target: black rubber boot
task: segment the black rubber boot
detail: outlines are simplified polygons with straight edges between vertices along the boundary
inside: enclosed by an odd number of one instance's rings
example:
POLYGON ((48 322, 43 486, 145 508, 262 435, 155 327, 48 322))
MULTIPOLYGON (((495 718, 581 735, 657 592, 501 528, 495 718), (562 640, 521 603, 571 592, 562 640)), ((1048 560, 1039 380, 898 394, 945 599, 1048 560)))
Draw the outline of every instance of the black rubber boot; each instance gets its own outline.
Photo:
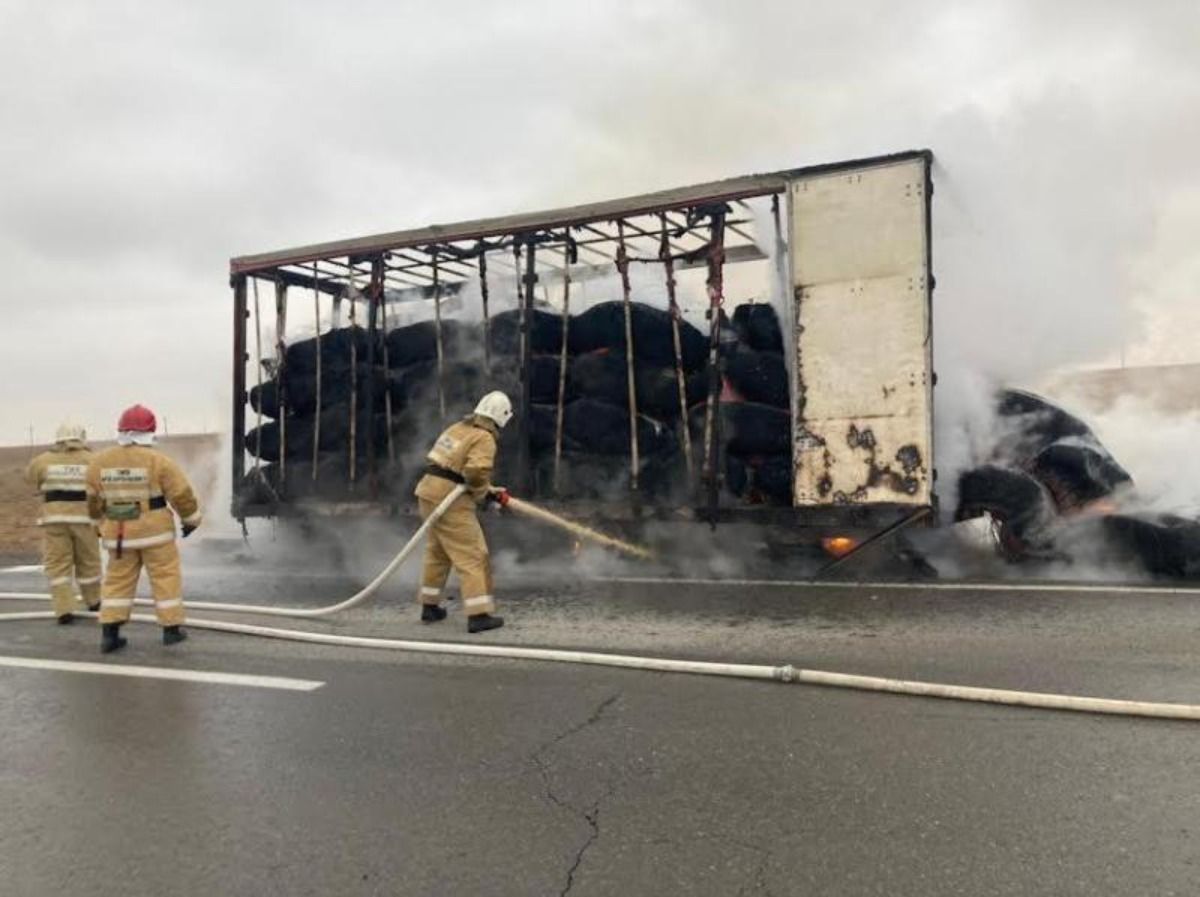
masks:
POLYGON ((445 619, 447 615, 447 611, 443 608, 439 606, 427 604, 422 606, 421 621, 427 623, 439 622, 445 619))
POLYGON ((73 614, 68 612, 57 617, 57 623, 60 625, 67 625, 73 623, 75 618, 73 614))
POLYGON ((488 614, 484 613, 468 617, 468 633, 476 633, 501 628, 504 624, 503 617, 488 614))
POLYGON ((168 646, 184 641, 188 637, 186 632, 178 625, 164 627, 162 631, 162 641, 163 645, 168 646))
POLYGON ((114 652, 122 648, 127 644, 127 640, 119 634, 121 624, 117 623, 107 623, 102 625, 102 633, 101 652, 106 654, 114 652))

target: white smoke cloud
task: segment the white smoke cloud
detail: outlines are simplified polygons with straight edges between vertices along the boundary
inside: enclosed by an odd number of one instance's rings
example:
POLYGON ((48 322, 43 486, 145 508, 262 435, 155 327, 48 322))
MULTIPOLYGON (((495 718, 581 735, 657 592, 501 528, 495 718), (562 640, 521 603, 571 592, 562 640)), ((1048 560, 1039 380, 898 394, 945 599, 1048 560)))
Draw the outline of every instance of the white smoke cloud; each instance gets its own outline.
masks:
MULTIPOLYGON (((680 2, 583 5, 533 2, 410 8, 376 2, 295 13, 282 3, 148 4, 10 3, 0 13, 4 33, 24 35, 0 59, 0 77, 21 87, 0 98, 0 160, 8 174, 0 191, 0 255, 6 274, 6 325, 0 332, 0 371, 7 381, 37 384, 7 395, 0 440, 15 443, 73 413, 101 434, 121 407, 137 400, 153 405, 178 430, 221 426, 229 417, 229 256, 291 244, 601 198, 733 175, 921 146, 936 151, 935 246, 939 448, 943 474, 972 448, 954 441, 984 381, 1027 382, 1062 364, 1197 359, 1186 322, 1195 318, 1196 255, 1190 238, 1200 214, 1200 79, 1193 52, 1200 43, 1200 12, 1193 3, 865 2, 839 6, 798 3, 680 2)), ((578 301, 613 297, 597 284, 579 288, 578 301)))

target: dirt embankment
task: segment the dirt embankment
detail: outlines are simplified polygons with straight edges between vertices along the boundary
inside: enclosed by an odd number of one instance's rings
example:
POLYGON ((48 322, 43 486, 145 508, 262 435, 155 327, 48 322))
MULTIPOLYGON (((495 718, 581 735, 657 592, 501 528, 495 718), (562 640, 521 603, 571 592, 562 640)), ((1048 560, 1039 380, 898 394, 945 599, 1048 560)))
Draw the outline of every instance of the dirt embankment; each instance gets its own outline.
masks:
MULTIPOLYGON (((27 466, 32 456, 50 448, 44 445, 32 448, 28 446, 0 447, 0 558, 35 560, 40 552, 40 535, 35 523, 38 516, 39 497, 24 479, 27 466)), ((220 436, 213 434, 166 436, 159 440, 159 447, 181 465, 196 489, 203 503, 209 504, 217 488, 220 451, 220 436)), ((91 443, 93 450, 105 448, 112 443, 91 443)))

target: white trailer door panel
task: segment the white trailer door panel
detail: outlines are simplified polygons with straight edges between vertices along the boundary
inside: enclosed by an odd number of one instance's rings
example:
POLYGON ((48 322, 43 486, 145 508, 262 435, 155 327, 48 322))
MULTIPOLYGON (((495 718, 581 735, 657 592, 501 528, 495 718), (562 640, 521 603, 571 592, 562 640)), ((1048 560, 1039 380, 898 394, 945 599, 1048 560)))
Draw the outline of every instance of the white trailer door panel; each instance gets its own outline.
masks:
POLYGON ((798 506, 891 503, 920 506, 932 503, 932 375, 928 233, 928 160, 923 158, 799 177, 790 184, 792 277, 794 292, 794 504, 798 506))

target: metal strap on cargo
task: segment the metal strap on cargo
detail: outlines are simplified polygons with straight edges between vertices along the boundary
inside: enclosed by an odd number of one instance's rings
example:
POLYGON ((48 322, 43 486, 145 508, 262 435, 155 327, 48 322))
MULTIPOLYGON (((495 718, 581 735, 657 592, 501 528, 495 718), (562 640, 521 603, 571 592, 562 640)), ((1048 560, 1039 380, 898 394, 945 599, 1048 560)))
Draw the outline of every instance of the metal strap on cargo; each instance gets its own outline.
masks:
POLYGON ((45 502, 63 502, 86 501, 87 498, 86 491, 80 490, 50 490, 43 493, 45 502))
POLYGON ((425 469, 425 474, 445 479, 457 484, 465 484, 465 478, 460 474, 436 464, 428 463, 425 469))

